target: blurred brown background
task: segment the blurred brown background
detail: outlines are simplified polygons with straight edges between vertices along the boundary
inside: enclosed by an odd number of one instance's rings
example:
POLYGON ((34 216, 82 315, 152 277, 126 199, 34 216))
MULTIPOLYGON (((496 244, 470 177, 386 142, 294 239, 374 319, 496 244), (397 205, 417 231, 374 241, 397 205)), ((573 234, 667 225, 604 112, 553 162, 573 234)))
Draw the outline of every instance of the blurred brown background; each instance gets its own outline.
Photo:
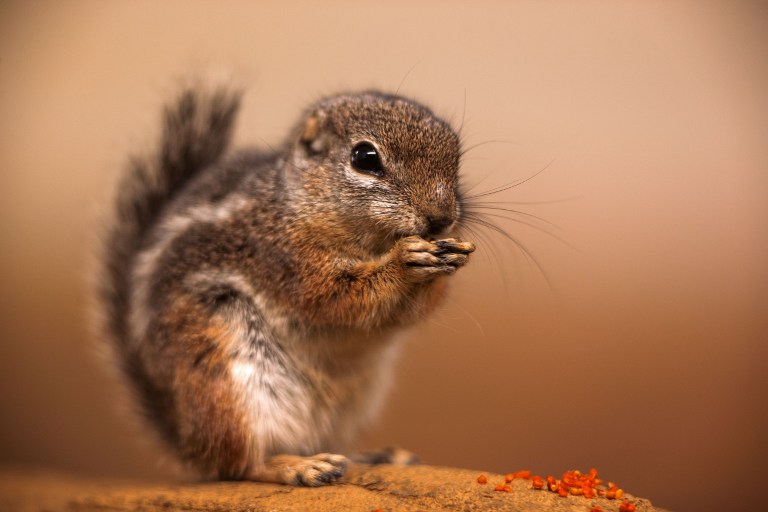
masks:
POLYGON ((520 223, 496 219, 534 254, 552 285, 513 244, 491 233, 477 239, 480 249, 472 265, 455 277, 452 296, 441 312, 411 333, 397 385, 383 417, 364 441, 369 446, 396 444, 415 450, 431 463, 505 472, 527 468, 543 474, 593 466, 628 490, 676 511, 735 509, 755 501, 754 490, 764 487, 763 462, 768 452, 768 320, 768 10, 765 3, 713 2, 377 2, 2 2, 0 13, 0 464, 101 475, 158 478, 163 474, 154 450, 121 419, 115 391, 92 357, 86 318, 87 263, 99 207, 128 153, 146 148, 156 130, 159 108, 183 76, 224 66, 249 90, 236 134, 238 145, 277 143, 309 100, 340 90, 373 87, 399 91, 424 102, 462 128, 468 145, 497 139, 468 153, 465 176, 480 191, 546 171, 495 199, 554 223, 543 227, 569 244, 520 223))

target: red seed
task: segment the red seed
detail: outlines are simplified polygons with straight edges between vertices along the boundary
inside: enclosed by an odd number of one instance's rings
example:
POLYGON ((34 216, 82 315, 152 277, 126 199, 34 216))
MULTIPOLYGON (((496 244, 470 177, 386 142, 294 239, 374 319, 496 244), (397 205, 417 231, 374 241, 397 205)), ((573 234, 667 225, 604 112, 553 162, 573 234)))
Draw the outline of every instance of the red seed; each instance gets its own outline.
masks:
POLYGON ((620 504, 619 508, 619 512, 635 512, 635 505, 628 501, 625 501, 620 504))
POLYGON ((477 482, 480 484, 486 484, 488 481, 487 476, 484 474, 480 474, 477 478, 477 482))
POLYGON ((603 512, 602 508, 600 506, 596 505, 590 508, 590 512, 603 512))
MULTIPOLYGON (((496 487, 495 491, 513 492, 509 484, 516 479, 524 479, 531 480, 531 487, 536 490, 547 488, 552 492, 564 497, 569 495, 580 496, 590 500, 599 497, 603 497, 621 502, 625 495, 624 491, 613 482, 608 482, 606 486, 603 479, 598 478, 599 473, 596 468, 591 468, 586 473, 576 469, 565 471, 562 475, 562 480, 557 480, 553 475, 547 475, 545 479, 538 475, 532 475, 530 470, 515 471, 505 475, 504 482, 496 487)), ((634 511, 633 505, 627 501, 622 512, 634 511)), ((478 477, 478 483, 484 483, 481 478, 486 476, 482 475, 478 477)), ((597 511, 601 511, 600 507, 595 505, 597 511)))

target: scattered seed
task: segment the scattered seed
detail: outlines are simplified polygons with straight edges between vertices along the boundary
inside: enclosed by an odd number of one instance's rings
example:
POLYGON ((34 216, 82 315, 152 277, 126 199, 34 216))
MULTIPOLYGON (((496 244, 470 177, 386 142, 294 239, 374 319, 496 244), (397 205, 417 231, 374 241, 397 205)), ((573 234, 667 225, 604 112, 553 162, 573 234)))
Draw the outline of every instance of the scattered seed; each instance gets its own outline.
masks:
MULTIPOLYGON (((597 497, 602 497, 612 500, 622 500, 625 495, 624 490, 619 488, 615 483, 610 481, 605 486, 603 480, 599 478, 597 469, 591 467, 588 472, 583 473, 579 470, 573 470, 564 472, 560 481, 551 475, 547 475, 545 479, 537 475, 532 475, 530 470, 512 472, 505 475, 504 482, 496 486, 494 490, 502 492, 513 492, 510 483, 516 479, 522 479, 531 480, 532 489, 540 490, 545 488, 561 497, 574 496, 582 496, 586 499, 593 499, 597 497)), ((623 501, 620 505, 619 512, 635 512, 635 505, 628 501, 623 501)), ((487 475, 482 474, 477 477, 477 482, 481 484, 488 483, 487 475)), ((603 512, 599 505, 593 505, 589 512, 603 512)))
POLYGON ((635 512, 636 509, 634 504, 628 501, 625 501, 620 504, 619 508, 619 512, 635 512))

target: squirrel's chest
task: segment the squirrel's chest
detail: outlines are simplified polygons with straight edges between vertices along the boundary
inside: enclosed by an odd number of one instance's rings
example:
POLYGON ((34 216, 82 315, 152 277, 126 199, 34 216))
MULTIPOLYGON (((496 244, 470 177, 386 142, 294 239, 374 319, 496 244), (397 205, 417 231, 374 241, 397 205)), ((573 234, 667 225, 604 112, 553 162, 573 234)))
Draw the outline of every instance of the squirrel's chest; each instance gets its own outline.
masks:
MULTIPOLYGON (((306 354, 293 354, 270 347, 269 350, 258 350, 247 358, 239 358, 231 363, 231 376, 238 400, 246 406, 248 426, 262 453, 303 453, 309 455, 324 451, 335 451, 348 448, 361 428, 371 421, 380 408, 386 391, 389 386, 394 349, 385 349, 375 357, 359 359, 356 366, 346 365, 345 369, 330 370, 306 354)), ((303 340, 302 345, 320 343, 320 340, 303 340)))

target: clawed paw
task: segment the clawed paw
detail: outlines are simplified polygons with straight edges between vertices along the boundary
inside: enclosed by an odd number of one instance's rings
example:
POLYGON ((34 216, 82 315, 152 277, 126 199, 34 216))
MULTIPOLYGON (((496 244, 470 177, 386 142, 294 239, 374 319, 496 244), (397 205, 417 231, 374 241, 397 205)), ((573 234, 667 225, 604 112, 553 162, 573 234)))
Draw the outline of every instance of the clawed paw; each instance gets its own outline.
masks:
POLYGON ((411 451, 395 447, 388 447, 377 451, 363 453, 354 458, 355 462, 359 462, 369 464, 382 464, 411 465, 418 464, 421 462, 419 457, 411 451))
POLYGON ((417 278, 427 278, 442 275, 450 275, 467 262, 469 254, 475 250, 475 245, 470 242, 464 242, 454 238, 429 241, 417 236, 409 236, 398 241, 401 260, 406 267, 409 274, 417 278))
POLYGON ((306 457, 296 464, 294 482, 295 485, 314 487, 321 486, 334 482, 340 478, 345 474, 349 461, 344 455, 329 454, 325 453, 310 457, 306 457))

